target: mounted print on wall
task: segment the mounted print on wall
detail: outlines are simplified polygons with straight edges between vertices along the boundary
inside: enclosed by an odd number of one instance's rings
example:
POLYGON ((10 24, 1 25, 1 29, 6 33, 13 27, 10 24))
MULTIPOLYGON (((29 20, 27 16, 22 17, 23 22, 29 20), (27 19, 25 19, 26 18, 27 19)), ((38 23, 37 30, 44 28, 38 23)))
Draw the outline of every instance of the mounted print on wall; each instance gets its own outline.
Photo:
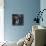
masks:
POLYGON ((24 15, 22 14, 12 14, 12 25, 24 25, 24 15))

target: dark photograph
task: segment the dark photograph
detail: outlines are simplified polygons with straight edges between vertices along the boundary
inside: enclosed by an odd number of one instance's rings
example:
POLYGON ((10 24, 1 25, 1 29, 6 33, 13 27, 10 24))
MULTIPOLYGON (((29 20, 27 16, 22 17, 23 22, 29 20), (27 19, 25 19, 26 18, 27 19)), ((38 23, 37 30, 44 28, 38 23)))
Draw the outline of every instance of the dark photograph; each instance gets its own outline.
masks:
POLYGON ((12 14, 12 25, 24 25, 24 15, 22 14, 12 14))

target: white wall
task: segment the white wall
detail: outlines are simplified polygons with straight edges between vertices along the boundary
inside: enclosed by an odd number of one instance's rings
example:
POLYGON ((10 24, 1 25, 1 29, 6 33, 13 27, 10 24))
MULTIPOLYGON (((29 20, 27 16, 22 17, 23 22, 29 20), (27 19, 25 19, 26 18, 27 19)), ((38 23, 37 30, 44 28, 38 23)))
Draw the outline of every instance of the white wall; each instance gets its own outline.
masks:
MULTIPOLYGON (((46 0, 40 0, 40 7, 41 11, 44 9, 46 9, 46 0)), ((46 26, 46 11, 44 11, 43 14, 42 18, 43 16, 43 22, 40 23, 41 25, 46 26)))
POLYGON ((0 42, 4 41, 4 0, 0 0, 0 42))

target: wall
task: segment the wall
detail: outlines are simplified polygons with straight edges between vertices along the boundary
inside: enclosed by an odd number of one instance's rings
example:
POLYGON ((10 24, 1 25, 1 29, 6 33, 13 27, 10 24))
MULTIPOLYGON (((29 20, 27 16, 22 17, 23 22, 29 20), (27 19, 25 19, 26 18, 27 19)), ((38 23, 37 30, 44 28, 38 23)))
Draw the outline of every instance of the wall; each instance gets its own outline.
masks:
MULTIPOLYGON (((43 23, 41 20, 40 25, 46 26, 46 19, 45 21, 46 17, 46 10, 43 12, 42 18, 43 16, 43 23)), ((41 0, 40 3, 41 1, 40 6, 41 11, 44 9, 46 9, 46 4, 46 0, 41 0)))
POLYGON ((32 21, 35 16, 36 18, 36 16, 35 12, 39 11, 40 7, 40 0, 5 0, 4 3, 5 1, 4 6, 5 4, 4 9, 4 24, 5 30, 4 28, 5 32, 4 30, 5 40, 10 41, 17 41, 21 38, 25 36, 30 30, 31 32, 32 25, 32 21), (12 15, 13 13, 18 14, 22 14, 20 13, 24 14, 24 25, 22 26, 13 26, 12 23, 12 15))
POLYGON ((0 42, 4 41, 4 0, 0 0, 0 42))

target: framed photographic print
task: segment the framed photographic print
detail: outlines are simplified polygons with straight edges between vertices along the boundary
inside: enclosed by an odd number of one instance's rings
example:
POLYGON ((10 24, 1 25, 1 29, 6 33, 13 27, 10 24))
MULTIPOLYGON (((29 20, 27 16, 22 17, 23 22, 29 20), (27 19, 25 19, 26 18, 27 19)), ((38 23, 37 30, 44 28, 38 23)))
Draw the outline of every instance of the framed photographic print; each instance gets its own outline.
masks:
POLYGON ((12 25, 24 25, 24 15, 22 14, 12 14, 12 25))

